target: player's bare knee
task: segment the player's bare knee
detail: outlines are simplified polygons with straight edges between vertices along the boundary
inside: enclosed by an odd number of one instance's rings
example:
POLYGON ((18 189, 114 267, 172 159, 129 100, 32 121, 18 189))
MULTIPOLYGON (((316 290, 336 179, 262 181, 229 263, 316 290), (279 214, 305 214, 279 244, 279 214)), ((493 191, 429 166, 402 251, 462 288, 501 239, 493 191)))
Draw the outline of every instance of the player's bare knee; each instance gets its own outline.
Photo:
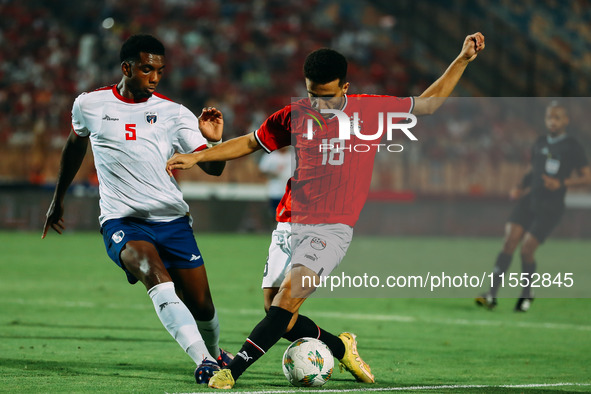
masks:
POLYGON ((534 256, 536 248, 534 245, 529 244, 525 243, 527 244, 523 244, 520 253, 522 260, 528 262, 533 262, 534 260, 534 256))
POLYGON ((519 244, 520 239, 516 238, 506 238, 503 245, 503 253, 511 255, 514 253, 517 248, 519 244))
POLYGON ((183 301, 188 308, 191 312, 194 317, 198 320, 211 320, 215 313, 215 309, 213 301, 210 293, 206 292, 203 294, 196 294, 192 292, 183 292, 183 301))
POLYGON ((503 252, 507 254, 513 254, 517 248, 520 242, 521 242, 522 236, 519 232, 511 231, 506 235, 503 246, 503 252))
POLYGON ((503 253, 512 255, 514 253, 524 236, 524 231, 523 227, 514 223, 507 223, 505 229, 505 237, 503 247, 503 253))
POLYGON ((134 244, 128 243, 122 251, 120 257, 122 262, 129 271, 141 271, 145 273, 149 270, 149 253, 143 245, 139 244, 134 244))
POLYGON ((307 278, 303 277, 301 281, 298 284, 298 288, 292 292, 296 295, 301 298, 305 298, 309 296, 316 290, 317 286, 320 282, 320 278, 317 276, 312 276, 307 278))
POLYGON ((292 297, 299 298, 306 298, 312 294, 321 283, 319 276, 312 270, 302 265, 296 265, 291 271, 289 281, 284 281, 281 286, 289 285, 292 297))
POLYGON ((273 288, 264 288, 263 291, 263 296, 264 306, 265 312, 268 312, 273 302, 273 301, 279 290, 279 288, 275 287, 271 287, 273 288))
POLYGON ((528 243, 523 243, 521 249, 520 254, 523 261, 533 261, 534 259, 535 247, 532 245, 528 243))
POLYGON ((208 320, 214 316, 215 310, 213 300, 210 293, 208 292, 198 299, 197 307, 198 311, 198 315, 200 316, 200 320, 208 320), (209 317, 209 319, 206 318, 209 317))
POLYGON ((276 306, 289 311, 293 313, 297 312, 302 304, 306 298, 296 298, 292 296, 291 287, 289 282, 282 284, 277 294, 274 298, 271 306, 276 306))
POLYGON ((525 237, 521 249, 521 256, 523 261, 530 262, 534 262, 534 255, 536 251, 540 244, 540 242, 532 235, 528 233, 525 237))
POLYGON ((121 252, 121 261, 127 270, 141 281, 148 289, 159 283, 171 281, 171 278, 160 260, 154 246, 146 242, 129 242, 121 252))
POLYGON ((299 301, 302 299, 297 299, 289 297, 285 297, 283 298, 282 298, 276 302, 274 302, 272 306, 276 306, 286 310, 290 312, 295 313, 298 311, 300 306, 301 306, 302 302, 299 301))
POLYGON ((202 321, 208 321, 212 319, 214 317, 215 311, 213 304, 209 305, 204 305, 197 307, 189 308, 192 314, 195 318, 196 319, 202 321))

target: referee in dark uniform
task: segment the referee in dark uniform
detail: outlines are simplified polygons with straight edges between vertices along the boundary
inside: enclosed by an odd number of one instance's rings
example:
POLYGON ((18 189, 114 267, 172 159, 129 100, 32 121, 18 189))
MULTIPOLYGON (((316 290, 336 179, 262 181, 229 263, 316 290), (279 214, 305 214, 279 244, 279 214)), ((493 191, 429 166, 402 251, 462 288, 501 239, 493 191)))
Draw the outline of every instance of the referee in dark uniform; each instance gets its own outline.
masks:
MULTIPOLYGON (((572 186, 591 185, 591 170, 583 148, 577 140, 567 134, 566 130, 569 120, 566 107, 554 100, 546 109, 545 120, 547 135, 539 137, 533 145, 531 153, 531 169, 524 177, 520 185, 511 191, 511 197, 518 201, 506 224, 505 237, 502 251, 498 255, 494 269, 495 274, 491 288, 488 292, 476 298, 476 304, 492 309, 498 304, 496 299, 500 284, 500 275, 506 272, 511 263, 513 254, 521 241, 522 276, 530 279, 536 268, 534 253, 559 223, 565 208, 564 200, 567 188, 572 186), (573 172, 577 173, 574 177, 573 172)), ((515 307, 515 311, 524 312, 528 310, 534 298, 530 285, 524 287, 515 307)))

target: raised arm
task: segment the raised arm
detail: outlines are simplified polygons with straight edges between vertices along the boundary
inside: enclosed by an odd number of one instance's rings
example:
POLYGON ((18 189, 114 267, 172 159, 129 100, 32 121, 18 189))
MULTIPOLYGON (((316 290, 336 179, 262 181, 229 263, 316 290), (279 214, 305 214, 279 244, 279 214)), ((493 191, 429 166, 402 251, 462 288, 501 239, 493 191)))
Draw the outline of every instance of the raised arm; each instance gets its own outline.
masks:
POLYGON ((479 52, 483 50, 485 46, 484 37, 480 32, 466 36, 462 49, 459 55, 450 65, 440 78, 438 79, 422 93, 419 97, 415 98, 415 105, 412 112, 415 115, 426 115, 433 114, 443 103, 450 95, 460 79, 468 64, 476 58, 479 52))
POLYGON ((209 149, 203 151, 186 154, 175 154, 167 163, 167 171, 171 177, 173 169, 188 169, 198 163, 211 162, 231 160, 248 155, 262 148, 255 139, 254 132, 249 134, 226 141, 209 149))
POLYGON ((88 142, 88 137, 80 137, 72 130, 62 152, 61 162, 54 195, 47 213, 42 235, 44 239, 50 227, 54 229, 57 233, 61 234, 65 228, 63 219, 64 207, 64 200, 67 190, 78 171, 82 163, 87 150, 88 142))

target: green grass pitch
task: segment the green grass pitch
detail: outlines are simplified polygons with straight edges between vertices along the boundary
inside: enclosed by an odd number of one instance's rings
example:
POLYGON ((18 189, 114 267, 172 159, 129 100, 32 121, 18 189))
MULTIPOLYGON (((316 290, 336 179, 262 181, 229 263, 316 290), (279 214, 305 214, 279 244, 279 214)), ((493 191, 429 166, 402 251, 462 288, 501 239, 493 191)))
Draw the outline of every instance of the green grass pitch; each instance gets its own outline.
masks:
MULTIPOLYGON (((41 241, 40 234, 0 232, 0 392, 134 392, 149 393, 211 391, 194 383, 192 362, 160 324, 150 300, 141 284, 129 286, 122 272, 108 259, 99 233, 67 233, 61 237, 53 233, 41 241)), ((372 367, 378 383, 370 386, 355 383, 349 374, 335 372, 332 379, 320 389, 344 392, 378 389, 382 392, 491 392, 516 393, 591 392, 591 303, 589 299, 537 299, 529 313, 517 314, 512 311, 514 299, 501 299, 497 310, 490 312, 476 307, 472 299, 399 298, 395 299, 323 299, 308 300, 301 311, 331 332, 352 331, 358 335, 360 353, 372 367)), ((197 237, 206 262, 213 293, 222 326, 221 346, 235 353, 253 327, 263 316, 260 282, 270 235, 206 234, 197 237)), ((388 240, 394 249, 413 243, 438 246, 427 249, 434 257, 451 256, 461 264, 483 263, 483 269, 490 269, 501 239, 461 239, 413 238, 388 240), (462 253, 457 253, 458 244, 467 246, 462 253)), ((235 386, 235 391, 265 391, 284 392, 297 389, 289 386, 281 371, 281 356, 288 343, 283 339, 243 376, 235 386)), ((589 250, 589 242, 552 240, 540 251, 539 264, 552 264, 551 258, 589 250)), ((364 242, 359 236, 352 244, 364 242)))

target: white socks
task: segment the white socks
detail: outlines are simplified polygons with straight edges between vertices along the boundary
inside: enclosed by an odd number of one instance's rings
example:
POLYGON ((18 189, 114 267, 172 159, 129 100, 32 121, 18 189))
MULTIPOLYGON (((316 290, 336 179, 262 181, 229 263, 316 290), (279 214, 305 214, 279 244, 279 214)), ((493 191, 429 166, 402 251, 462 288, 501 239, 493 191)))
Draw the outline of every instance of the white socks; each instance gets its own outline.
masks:
POLYGON ((213 318, 209 321, 201 321, 197 320, 196 322, 199 330, 211 355, 215 358, 219 357, 220 354, 219 343, 220 328, 217 313, 215 310, 213 318))
MULTIPOLYGON (((148 294, 152 299, 156 312, 162 323, 167 330, 179 344, 189 355, 197 365, 200 365, 205 358, 215 362, 215 358, 211 356, 198 329, 194 318, 189 310, 176 294, 173 282, 165 282, 157 285, 148 290, 148 294)), ((217 321, 216 316, 213 318, 217 321)))

